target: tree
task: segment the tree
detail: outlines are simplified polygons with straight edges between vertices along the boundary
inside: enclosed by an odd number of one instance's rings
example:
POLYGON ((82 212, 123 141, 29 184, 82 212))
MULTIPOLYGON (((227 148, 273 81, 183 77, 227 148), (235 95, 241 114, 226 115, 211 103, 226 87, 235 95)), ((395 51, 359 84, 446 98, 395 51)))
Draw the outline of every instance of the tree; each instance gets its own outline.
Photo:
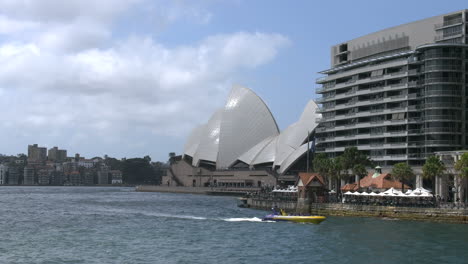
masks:
POLYGON ((459 177, 465 181, 465 195, 466 199, 465 202, 468 202, 468 184, 466 184, 466 180, 468 179, 468 153, 464 153, 461 157, 455 164, 455 170, 459 172, 459 177))
POLYGON ((351 170, 354 175, 358 175, 354 173, 354 167, 358 165, 362 166, 358 166, 359 172, 363 173, 361 172, 363 167, 365 171, 365 167, 373 165, 370 159, 365 155, 356 148, 358 147, 348 147, 350 148, 346 148, 344 152, 341 156, 342 168, 345 172, 347 174, 348 174, 350 170, 351 170))
POLYGON ((123 160, 122 167, 123 167, 122 172, 122 179, 124 183, 129 184, 139 184, 143 183, 148 184, 158 184, 159 180, 152 165, 148 163, 146 159, 140 158, 135 158, 131 159, 123 160))
POLYGON ((318 153, 320 154, 316 154, 313 160, 313 165, 314 171, 315 171, 328 180, 326 181, 331 181, 331 175, 330 175, 332 163, 331 159, 329 159, 325 153, 318 153))
POLYGON ((355 164, 357 165, 353 166, 352 171, 354 175, 358 176, 357 185, 358 183, 358 189, 360 189, 360 180, 361 178, 366 176, 367 175, 367 171, 364 165, 362 164, 355 164))
POLYGON ((151 157, 148 155, 144 156, 143 159, 147 161, 149 164, 151 161, 151 157))
POLYGON ((432 156, 428 157, 424 165, 423 165, 422 169, 423 175, 422 173, 423 178, 432 180, 432 184, 433 192, 435 189, 435 179, 436 177, 441 175, 446 171, 446 167, 445 166, 440 160, 440 159, 435 156, 432 156))
POLYGON ((343 157, 342 159, 341 155, 330 160, 330 169, 329 171, 330 177, 336 179, 337 184, 336 182, 337 192, 338 192, 342 189, 338 187, 341 185, 337 183, 343 178, 343 173, 342 175, 343 169, 343 157))
POLYGON ((401 162, 394 165, 394 166, 391 173, 394 178, 402 182, 402 192, 404 192, 404 182, 414 177, 415 176, 413 171, 411 167, 406 163, 405 162, 401 162))

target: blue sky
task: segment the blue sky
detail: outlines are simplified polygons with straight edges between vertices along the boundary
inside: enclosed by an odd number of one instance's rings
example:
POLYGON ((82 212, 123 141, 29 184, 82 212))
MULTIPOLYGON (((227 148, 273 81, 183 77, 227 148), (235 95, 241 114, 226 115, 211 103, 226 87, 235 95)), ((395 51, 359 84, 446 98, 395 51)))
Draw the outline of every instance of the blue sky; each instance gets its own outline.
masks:
POLYGON ((198 1, 166 0, 74 0, 66 1, 52 0, 34 1, 0 0, 0 59, 4 62, 0 67, 0 135, 4 140, 0 142, 0 153, 13 154, 25 152, 28 144, 36 143, 49 147, 58 146, 87 157, 107 155, 120 158, 149 155, 155 160, 167 160, 167 152, 181 153, 185 139, 193 127, 206 121, 217 107, 222 106, 232 84, 241 84, 254 90, 267 104, 274 115, 281 130, 296 121, 308 101, 315 98, 317 72, 329 68, 330 46, 386 28, 428 17, 468 8, 466 1, 392 1, 385 4, 373 1, 290 1, 202 0, 198 1))

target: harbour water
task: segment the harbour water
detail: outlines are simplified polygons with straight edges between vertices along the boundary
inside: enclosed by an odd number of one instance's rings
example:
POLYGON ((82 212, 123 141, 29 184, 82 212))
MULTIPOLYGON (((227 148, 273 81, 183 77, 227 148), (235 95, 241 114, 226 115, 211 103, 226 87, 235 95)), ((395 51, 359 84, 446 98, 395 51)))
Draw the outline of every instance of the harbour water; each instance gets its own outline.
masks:
POLYGON ((390 219, 330 217, 320 225, 306 224, 263 222, 259 219, 267 212, 236 207, 236 198, 185 194, 135 192, 133 188, 65 187, 0 187, 0 263, 224 263, 426 263, 468 263, 468 225, 402 221, 390 219))

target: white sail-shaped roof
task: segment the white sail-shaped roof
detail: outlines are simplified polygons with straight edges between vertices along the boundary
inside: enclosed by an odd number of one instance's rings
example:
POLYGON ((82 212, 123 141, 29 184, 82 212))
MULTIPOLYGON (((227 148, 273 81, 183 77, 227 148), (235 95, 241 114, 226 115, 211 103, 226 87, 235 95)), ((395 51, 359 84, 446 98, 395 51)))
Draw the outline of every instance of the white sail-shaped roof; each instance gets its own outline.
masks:
POLYGON ((229 96, 222 115, 219 151, 216 165, 218 169, 222 169, 227 168, 235 162, 238 158, 241 155, 266 138, 279 134, 279 129, 270 111, 264 102, 251 90, 241 86, 234 86, 229 96))
POLYGON ((274 166, 281 166, 287 158, 305 142, 307 141, 309 134, 313 132, 318 124, 316 118, 319 118, 321 115, 318 116, 316 112, 318 106, 311 100, 306 106, 298 122, 291 125, 287 128, 280 134, 276 148, 276 152, 277 152, 274 163, 274 166))
POLYGON ((189 137, 184 147, 184 155, 189 155, 187 156, 193 157, 199 145, 200 141, 205 129, 205 125, 201 125, 192 130, 192 132, 189 137))
POLYGON ((222 110, 218 110, 210 119, 206 125, 203 134, 200 138, 200 142, 195 153, 193 156, 192 166, 198 166, 201 159, 202 160, 213 162, 217 162, 216 161, 219 149, 219 145, 220 127, 222 115, 222 110))
POLYGON ((276 138, 276 136, 272 136, 265 139, 243 154, 237 159, 249 165, 253 164, 254 159, 256 159, 259 154, 264 152, 265 147, 270 144, 272 140, 276 138))
POLYGON ((279 168, 278 173, 282 174, 288 170, 297 160, 305 154, 307 153, 308 148, 307 144, 304 144, 297 149, 292 152, 282 163, 279 168))
POLYGON ((255 165, 269 163, 273 163, 275 158, 276 152, 276 146, 278 138, 278 136, 275 137, 275 138, 271 140, 269 144, 260 152, 254 160, 251 165, 255 165))
POLYGON ((184 155, 192 156, 192 166, 199 166, 201 161, 206 161, 216 164, 216 169, 227 169, 239 160, 251 166, 270 163, 281 174, 286 172, 293 164, 307 152, 307 136, 314 131, 318 124, 317 119, 322 116, 315 111, 319 108, 313 101, 309 102, 297 122, 289 126, 281 134, 270 111, 264 102, 253 92, 249 89, 241 86, 234 86, 224 107, 216 112, 207 123, 194 129, 190 135, 184 147, 184 155))

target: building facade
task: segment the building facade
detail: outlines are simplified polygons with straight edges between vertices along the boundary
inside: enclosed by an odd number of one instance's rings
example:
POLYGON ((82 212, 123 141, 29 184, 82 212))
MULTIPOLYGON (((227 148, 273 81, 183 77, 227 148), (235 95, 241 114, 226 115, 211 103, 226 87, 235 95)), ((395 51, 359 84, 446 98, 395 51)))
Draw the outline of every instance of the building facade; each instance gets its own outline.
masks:
POLYGON ((58 147, 54 147, 48 150, 48 160, 58 162, 64 162, 67 158, 67 151, 65 150, 58 149, 58 147))
POLYGON ((317 152, 323 152, 333 157, 342 153, 346 147, 355 146, 370 156, 377 164, 388 167, 400 162, 406 162, 413 166, 421 166, 427 157, 439 151, 452 151, 466 148, 468 139, 467 130, 468 36, 468 10, 463 10, 390 28, 336 45, 331 48, 331 69, 320 72, 326 76, 316 80, 322 86, 315 91, 322 97, 316 101, 321 104, 322 119, 316 131, 317 141, 317 152))
POLYGON ((109 172, 111 176, 112 185, 113 184, 122 184, 122 172, 119 170, 110 170, 109 172))
POLYGON ((47 157, 47 148, 43 147, 40 147, 36 144, 32 144, 34 145, 28 145, 28 159, 32 161, 45 161, 47 157))
POLYGON ((24 166, 23 183, 25 185, 34 185, 35 183, 35 178, 34 180, 35 172, 34 167, 30 166, 26 166, 25 168, 24 166))
POLYGON ((4 164, 0 164, 0 185, 4 185, 7 184, 7 176, 9 167, 8 166, 4 164))

